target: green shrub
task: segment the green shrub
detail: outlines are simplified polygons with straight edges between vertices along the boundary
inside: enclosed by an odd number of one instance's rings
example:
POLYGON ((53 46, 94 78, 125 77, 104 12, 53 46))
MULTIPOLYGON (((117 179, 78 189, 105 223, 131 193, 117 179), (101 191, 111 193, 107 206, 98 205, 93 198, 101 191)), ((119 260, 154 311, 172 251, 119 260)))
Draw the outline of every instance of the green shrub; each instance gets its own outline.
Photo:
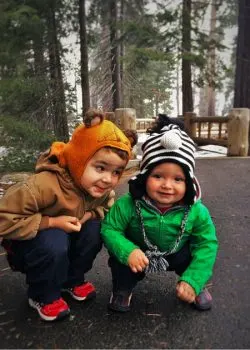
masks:
POLYGON ((9 148, 8 150, 8 154, 0 158, 0 171, 1 173, 10 172, 23 172, 21 171, 33 172, 36 160, 39 154, 39 152, 33 150, 29 150, 14 148, 9 148))
POLYGON ((39 129, 38 126, 33 123, 15 118, 0 116, 0 123, 1 127, 0 134, 0 146, 5 146, 8 150, 6 155, 0 157, 0 172, 31 171, 33 171, 35 163, 39 153, 47 149, 55 139, 54 135, 50 132, 44 131, 39 129))

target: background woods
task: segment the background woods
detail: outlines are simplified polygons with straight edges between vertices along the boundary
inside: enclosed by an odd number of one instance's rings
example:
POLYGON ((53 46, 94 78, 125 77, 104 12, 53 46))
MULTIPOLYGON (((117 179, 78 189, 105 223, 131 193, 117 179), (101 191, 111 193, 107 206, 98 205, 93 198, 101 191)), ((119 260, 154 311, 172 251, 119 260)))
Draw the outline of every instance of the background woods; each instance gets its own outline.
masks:
MULTIPOLYGON (((150 118, 161 112, 176 115, 199 108, 198 114, 212 115, 216 113, 217 95, 223 92, 226 97, 223 113, 227 113, 233 105, 243 107, 249 107, 249 45, 246 37, 248 28, 249 6, 246 0, 201 0, 177 0, 173 1, 159 0, 133 0, 70 0, 2 0, 0 6, 0 104, 1 132, 4 137, 4 143, 15 144, 14 153, 32 138, 34 147, 29 146, 24 158, 34 157, 34 150, 38 151, 49 145, 52 139, 67 141, 71 130, 82 118, 82 114, 91 106, 96 106, 108 111, 121 107, 135 108, 138 118, 150 118), (225 53, 232 58, 225 61, 225 53), (225 41, 225 34, 231 38, 225 41), (239 29, 239 36, 237 36, 237 25, 239 29)), ((2 163, 7 166, 8 158, 2 163)))

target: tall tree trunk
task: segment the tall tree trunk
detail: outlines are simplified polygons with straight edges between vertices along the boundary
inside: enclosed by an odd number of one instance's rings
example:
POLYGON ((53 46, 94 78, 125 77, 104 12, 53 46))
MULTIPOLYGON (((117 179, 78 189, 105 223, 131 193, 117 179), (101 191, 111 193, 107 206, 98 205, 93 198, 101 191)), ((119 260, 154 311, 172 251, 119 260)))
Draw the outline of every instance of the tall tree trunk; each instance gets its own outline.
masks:
POLYGON ((234 103, 234 108, 250 108, 250 42, 249 38, 250 26, 250 5, 249 0, 239 0, 239 5, 238 28, 237 48, 236 57, 236 75, 235 80, 234 103))
POLYGON ((210 28, 209 37, 210 46, 209 46, 207 59, 208 63, 208 75, 209 73, 208 83, 204 87, 200 88, 199 107, 199 116, 203 117, 210 116, 215 116, 215 91, 213 85, 215 73, 216 58, 215 47, 215 38, 216 20, 217 6, 216 4, 217 0, 213 0, 211 6, 210 28))
POLYGON ((110 34, 111 56, 111 64, 112 86, 113 108, 114 109, 119 108, 121 103, 120 82, 120 78, 119 55, 119 49, 117 41, 117 0, 110 0, 110 34))
POLYGON ((111 69, 110 70, 111 65, 110 60, 111 62, 111 58, 109 53, 110 47, 110 36, 109 27, 106 23, 107 11, 104 13, 102 10, 102 25, 101 23, 102 29, 100 48, 100 53, 108 52, 108 55, 105 54, 101 56, 103 57, 102 64, 102 72, 104 72, 105 77, 101 77, 100 80, 100 85, 102 88, 102 90, 100 94, 101 99, 101 103, 105 111, 112 111, 113 109, 113 101, 111 88, 112 84, 111 69))
POLYGON ((180 114, 180 71, 179 60, 177 61, 176 70, 176 102, 177 112, 177 116, 181 115, 180 114))
MULTIPOLYGON (((250 108, 250 43, 249 39, 250 23, 250 5, 248 0, 239 0, 238 30, 237 44, 236 61, 236 75, 235 79, 234 100, 234 108, 250 108)), ((250 146, 247 154, 250 156, 250 146)), ((249 144, 250 142, 250 128, 249 130, 249 144)))
MULTIPOLYGON (((121 59, 120 66, 120 84, 121 98, 121 102, 124 106, 124 83, 123 85, 124 79, 124 63, 123 59, 125 51, 124 42, 123 38, 121 41, 120 39, 120 55, 121 59)), ((121 27, 120 34, 120 38, 123 36, 124 32, 124 15, 125 17, 124 8, 124 0, 121 0, 120 3, 120 17, 121 27)))
POLYGON ((209 49, 209 58, 208 56, 209 62, 209 83, 207 89, 208 100, 207 101, 208 106, 207 109, 207 116, 215 116, 215 92, 213 84, 214 79, 215 75, 216 56, 215 47, 215 37, 216 23, 217 9, 216 0, 213 0, 211 6, 211 11, 210 28, 209 39, 211 43, 209 49))
POLYGON ((208 116, 208 101, 207 90, 207 86, 206 86, 199 88, 199 113, 198 113, 200 117, 203 117, 208 116))
POLYGON ((188 56, 191 52, 191 8, 192 0, 183 0, 182 25, 182 83, 182 114, 184 115, 185 112, 193 112, 193 102, 192 85, 191 66, 190 59, 188 56))
POLYGON ((45 70, 46 64, 44 58, 44 46, 43 39, 42 35, 36 35, 33 42, 34 60, 34 74, 36 78, 40 83, 40 87, 44 87, 43 91, 41 88, 41 97, 39 103, 39 109, 35 113, 37 122, 46 129, 50 129, 54 126, 50 122, 47 111, 48 105, 47 89, 46 86, 47 81, 46 68, 45 70))
POLYGON ((54 130, 56 137, 60 140, 64 141, 68 141, 69 137, 69 133, 67 121, 66 110, 66 105, 64 91, 64 87, 62 73, 60 57, 59 46, 57 34, 57 30, 55 14, 55 5, 53 1, 48 14, 48 32, 49 54, 49 61, 51 81, 51 94, 52 102, 54 117, 54 130))
POLYGON ((85 0, 79 0, 79 14, 80 36, 80 41, 81 63, 81 77, 82 99, 82 111, 83 117, 88 109, 89 109, 90 105, 90 98, 89 83, 88 62, 88 55, 87 38, 86 21, 85 0))
POLYGON ((160 96, 159 91, 156 91, 155 94, 155 115, 157 116, 159 113, 159 98, 160 96))

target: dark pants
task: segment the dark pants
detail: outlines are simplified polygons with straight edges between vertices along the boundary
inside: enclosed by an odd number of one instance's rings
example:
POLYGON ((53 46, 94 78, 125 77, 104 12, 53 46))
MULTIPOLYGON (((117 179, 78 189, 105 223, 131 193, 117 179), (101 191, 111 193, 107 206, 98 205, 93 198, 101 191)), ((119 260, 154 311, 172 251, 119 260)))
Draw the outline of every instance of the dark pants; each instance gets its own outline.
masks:
MULTIPOLYGON (((110 256, 109 261, 109 265, 111 269, 113 286, 113 292, 120 291, 132 291, 138 282, 142 280, 145 276, 145 272, 137 273, 132 272, 129 266, 121 264, 114 256, 110 256)), ((169 264, 169 271, 175 271, 179 276, 183 273, 189 265, 192 259, 189 247, 187 243, 181 250, 174 254, 167 256, 166 258, 169 264)))
POLYGON ((100 233, 100 220, 89 220, 83 226, 80 232, 73 232, 69 234, 60 229, 48 229, 39 231, 36 237, 30 240, 19 241, 15 240, 11 241, 7 241, 8 249, 7 248, 9 262, 13 269, 22 272, 26 275, 26 282, 28 285, 28 297, 40 302, 49 303, 60 298, 62 288, 71 287, 84 283, 84 274, 91 269, 94 260, 98 252, 101 250, 102 244, 100 233))

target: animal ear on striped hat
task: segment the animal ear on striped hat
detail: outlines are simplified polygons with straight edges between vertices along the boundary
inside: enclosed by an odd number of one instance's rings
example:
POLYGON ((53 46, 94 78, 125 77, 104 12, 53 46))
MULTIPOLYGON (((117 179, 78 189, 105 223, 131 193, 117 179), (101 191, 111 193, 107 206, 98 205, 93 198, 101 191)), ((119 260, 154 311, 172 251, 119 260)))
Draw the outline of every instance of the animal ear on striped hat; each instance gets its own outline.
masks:
MULTIPOLYGON (((140 164, 140 172, 129 181, 131 195, 140 192, 139 198, 145 189, 138 191, 138 186, 143 187, 148 175, 153 168, 158 165, 165 162, 172 162, 181 166, 187 178, 187 193, 189 190, 189 204, 192 204, 193 202, 201 197, 201 190, 198 181, 194 175, 195 161, 194 155, 195 153, 195 145, 192 139, 188 136, 186 132, 180 129, 178 125, 170 124, 168 126, 164 126, 160 131, 161 132, 151 134, 142 145, 142 158, 140 164)), ((138 194, 134 196, 138 198, 138 194)))

